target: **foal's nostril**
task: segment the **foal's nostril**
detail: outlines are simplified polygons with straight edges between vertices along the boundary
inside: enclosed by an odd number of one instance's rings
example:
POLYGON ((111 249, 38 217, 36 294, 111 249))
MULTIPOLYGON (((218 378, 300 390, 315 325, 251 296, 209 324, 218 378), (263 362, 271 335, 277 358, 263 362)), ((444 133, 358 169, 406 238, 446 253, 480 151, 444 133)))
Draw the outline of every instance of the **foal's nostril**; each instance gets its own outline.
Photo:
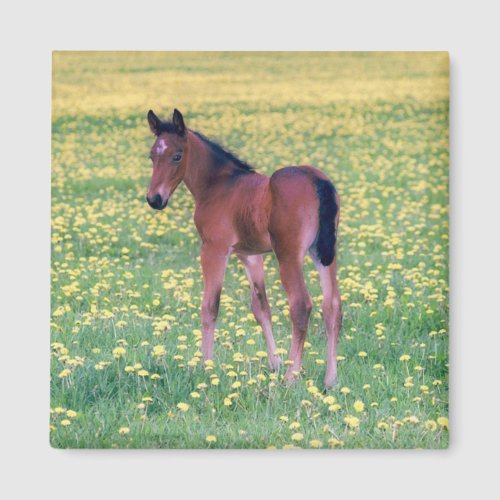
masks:
POLYGON ((154 209, 156 209, 158 210, 162 208, 163 202, 161 196, 158 194, 156 194, 151 200, 148 196, 146 197, 149 205, 154 209))

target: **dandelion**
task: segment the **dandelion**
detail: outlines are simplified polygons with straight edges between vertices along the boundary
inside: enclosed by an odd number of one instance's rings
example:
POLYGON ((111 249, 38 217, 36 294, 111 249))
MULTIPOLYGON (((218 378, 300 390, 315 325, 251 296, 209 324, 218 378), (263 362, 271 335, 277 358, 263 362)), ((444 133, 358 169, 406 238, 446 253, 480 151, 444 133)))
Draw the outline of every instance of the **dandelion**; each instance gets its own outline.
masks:
POLYGON ((165 355, 166 353, 165 347, 162 345, 157 345, 153 347, 152 353, 154 357, 161 357, 165 355))
POLYGON ((448 423, 448 418, 442 416, 437 418, 437 424, 442 427, 446 429, 448 429, 449 421, 448 423))
POLYGON ((407 354, 404 354, 400 356, 399 360, 403 362, 406 362, 410 360, 411 358, 411 356, 407 354))
POLYGON ((291 437, 292 441, 296 441, 298 442, 303 440, 304 438, 303 434, 299 432, 293 434, 292 435, 291 437))
POLYGON ((433 420, 427 420, 424 425, 426 429, 433 432, 434 431, 437 429, 437 423, 433 420))
POLYGON ((183 412, 187 412, 189 410, 190 406, 188 403, 181 402, 177 404, 177 408, 181 411, 183 412))
POLYGON ((121 427, 120 429, 119 427, 118 433, 122 436, 123 436, 127 435, 130 431, 131 430, 127 427, 121 427))
POLYGON ((349 394, 352 391, 349 388, 344 386, 340 390, 341 393, 345 395, 349 394))
POLYGON ((59 373, 58 377, 62 379, 66 378, 70 376, 71 372, 69 369, 64 369, 59 373))
POLYGON ((206 442, 210 444, 214 443, 218 440, 217 439, 215 435, 207 435, 206 438, 206 442))
POLYGON ((69 418, 75 418, 77 416, 77 412, 73 410, 68 410, 67 409, 66 414, 69 418))
POLYGON ((126 349, 120 346, 113 349, 112 353, 114 358, 117 359, 121 358, 122 357, 126 354, 126 349))
POLYGON ((71 421, 68 419, 63 419, 60 423, 63 427, 67 427, 67 426, 71 425, 71 421))
POLYGON ((142 369, 137 372, 138 377, 139 376, 142 377, 146 377, 150 374, 149 373, 147 370, 143 369, 142 369))
POLYGON ((343 441, 340 440, 334 437, 328 439, 328 443, 331 448, 334 448, 341 447, 344 445, 343 441))
POLYGON ((323 442, 322 441, 317 439, 314 439, 310 441, 309 444, 311 448, 315 448, 317 449, 322 447, 323 446, 323 442))
POLYGON ((358 418, 351 415, 346 415, 348 416, 344 417, 344 421, 348 426, 349 427, 354 429, 359 427, 359 424, 360 422, 358 418))
POLYGON ((353 406, 355 411, 359 413, 363 412, 365 408, 365 406, 363 402, 359 400, 358 400, 354 402, 353 406))

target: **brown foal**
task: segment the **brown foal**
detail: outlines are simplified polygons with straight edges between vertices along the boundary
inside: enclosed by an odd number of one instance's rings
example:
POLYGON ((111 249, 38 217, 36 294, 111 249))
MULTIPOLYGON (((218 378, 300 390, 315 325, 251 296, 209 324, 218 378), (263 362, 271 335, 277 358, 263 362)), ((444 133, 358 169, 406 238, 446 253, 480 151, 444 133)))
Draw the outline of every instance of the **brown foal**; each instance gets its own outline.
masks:
POLYGON ((325 384, 327 388, 332 387, 337 379, 337 344, 341 322, 341 303, 336 274, 336 236, 339 220, 340 200, 332 184, 324 174, 315 168, 308 166, 282 168, 269 177, 256 172, 251 167, 200 134, 187 128, 181 113, 176 108, 171 122, 162 121, 150 110, 148 114, 148 123, 156 138, 151 150, 153 172, 146 199, 152 208, 160 210, 166 207, 170 197, 182 180, 195 199, 194 222, 202 240, 201 255, 204 288, 201 312, 202 326, 202 351, 205 361, 213 358, 214 332, 226 265, 231 254, 235 253, 244 265, 251 289, 251 308, 264 333, 270 369, 278 369, 282 362, 276 351, 272 330, 271 312, 266 295, 262 254, 274 250, 279 263, 280 278, 288 298, 292 325, 292 340, 289 366, 284 378, 289 382, 300 374, 303 351, 312 305, 303 276, 303 262, 305 255, 309 253, 319 273, 323 295, 322 308, 328 342, 325 384))

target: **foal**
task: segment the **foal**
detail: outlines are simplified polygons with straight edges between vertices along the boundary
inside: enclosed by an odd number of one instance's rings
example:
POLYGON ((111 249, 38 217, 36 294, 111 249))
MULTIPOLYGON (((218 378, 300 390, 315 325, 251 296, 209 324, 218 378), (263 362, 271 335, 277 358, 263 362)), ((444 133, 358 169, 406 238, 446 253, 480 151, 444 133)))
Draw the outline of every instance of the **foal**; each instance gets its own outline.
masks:
POLYGON ((336 236, 339 220, 339 198, 332 184, 322 172, 310 166, 286 167, 276 171, 270 178, 254 171, 251 167, 199 133, 187 128, 181 113, 176 108, 171 122, 163 122, 151 111, 147 114, 149 125, 156 138, 150 154, 153 165, 152 176, 146 199, 153 209, 163 210, 181 180, 185 183, 195 200, 194 222, 202 240, 201 255, 204 288, 201 312, 202 326, 202 351, 205 361, 213 358, 214 332, 225 271, 229 256, 234 253, 244 265, 251 289, 251 308, 265 335, 270 369, 278 369, 282 362, 276 354, 276 346, 272 333, 271 314, 265 290, 262 254, 273 250, 277 256, 281 281, 288 297, 292 327, 291 362, 284 377, 289 383, 300 374, 303 351, 312 305, 303 277, 303 259, 308 251, 319 273, 323 296, 322 308, 328 342, 325 384, 328 389, 336 383, 337 373, 336 349, 341 322, 341 304, 336 275, 336 236))

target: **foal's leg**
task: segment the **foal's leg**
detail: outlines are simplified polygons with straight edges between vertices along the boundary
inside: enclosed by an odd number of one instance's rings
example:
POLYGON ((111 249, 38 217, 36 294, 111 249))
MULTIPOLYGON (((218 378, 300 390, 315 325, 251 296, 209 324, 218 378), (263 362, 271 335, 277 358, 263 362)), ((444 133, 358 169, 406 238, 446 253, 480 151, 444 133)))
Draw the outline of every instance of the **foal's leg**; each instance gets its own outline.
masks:
POLYGON ((303 275, 303 255, 290 256, 278 254, 279 267, 281 280, 289 301, 291 322, 292 322, 292 340, 290 354, 289 358, 292 362, 285 375, 285 379, 290 382, 299 375, 301 369, 303 349, 308 327, 310 314, 312 309, 312 302, 307 290, 303 275))
POLYGON ((216 247, 211 245, 203 244, 201 251, 201 262, 203 274, 203 281, 204 287, 201 311, 202 329, 202 352, 204 360, 209 360, 213 358, 214 336, 215 323, 218 314, 220 298, 224 278, 224 274, 229 255, 229 250, 224 248, 216 247))
POLYGON ((324 267, 315 255, 311 255, 320 277, 320 282, 323 294, 322 308, 323 316, 327 338, 327 357, 326 361, 327 365, 325 379, 325 385, 327 389, 330 388, 337 383, 337 344, 342 321, 341 302, 336 273, 336 259, 335 257, 331 265, 324 267))
POLYGON ((276 350, 276 345, 272 333, 271 313, 266 294, 265 285, 263 263, 263 259, 261 255, 246 256, 237 254, 244 265, 247 277, 250 283, 251 297, 251 308, 254 315, 263 330, 265 337, 267 349, 269 366, 272 370, 276 370, 281 366, 282 362, 281 358, 275 354, 276 350))

